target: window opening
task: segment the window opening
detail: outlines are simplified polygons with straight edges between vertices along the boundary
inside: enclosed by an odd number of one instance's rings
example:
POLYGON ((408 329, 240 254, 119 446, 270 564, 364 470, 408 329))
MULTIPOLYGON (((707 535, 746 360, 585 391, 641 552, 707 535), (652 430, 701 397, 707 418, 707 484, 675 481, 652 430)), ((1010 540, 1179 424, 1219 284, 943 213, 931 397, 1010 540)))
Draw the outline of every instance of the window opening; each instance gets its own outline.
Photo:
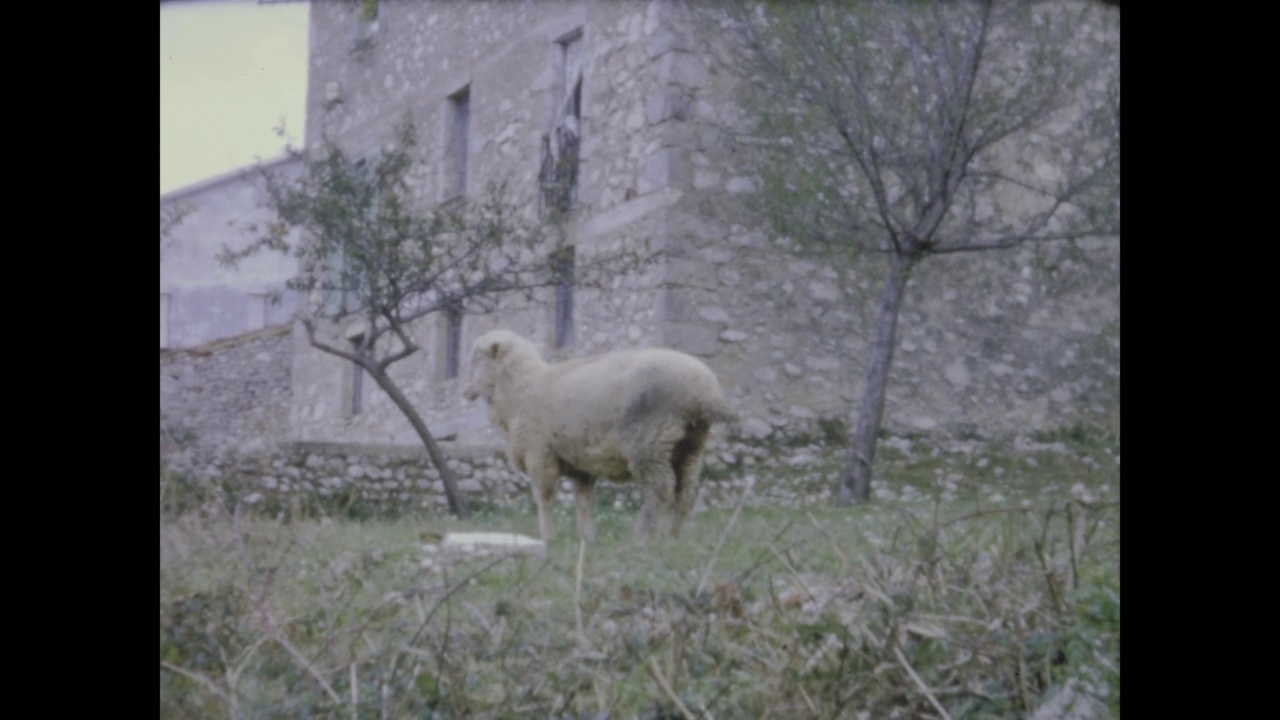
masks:
MULTIPOLYGON (((353 362, 353 368, 350 403, 351 413, 353 416, 361 413, 363 409, 363 381, 365 373, 364 369, 359 363, 353 362)), ((353 353, 359 354, 365 337, 361 335, 351 339, 352 349, 353 353)))
POLYGON ((445 355, 445 379, 457 378, 459 371, 461 338, 462 316, 461 308, 452 305, 446 312, 445 355))
POLYGON ((454 189, 454 195, 460 195, 465 192, 467 181, 467 167, 469 134, 470 94, 468 86, 451 97, 454 121, 453 126, 453 150, 452 165, 454 189))
POLYGON ((556 44, 559 61, 560 80, 551 131, 542 137, 542 164, 540 170, 540 183, 542 187, 542 207, 544 214, 548 211, 567 212, 577 204, 582 117, 583 48, 582 35, 578 33, 556 44))
POLYGON ((573 299, 575 260, 575 248, 569 247, 558 252, 552 259, 552 267, 556 277, 555 288, 555 348, 561 348, 573 343, 573 299))

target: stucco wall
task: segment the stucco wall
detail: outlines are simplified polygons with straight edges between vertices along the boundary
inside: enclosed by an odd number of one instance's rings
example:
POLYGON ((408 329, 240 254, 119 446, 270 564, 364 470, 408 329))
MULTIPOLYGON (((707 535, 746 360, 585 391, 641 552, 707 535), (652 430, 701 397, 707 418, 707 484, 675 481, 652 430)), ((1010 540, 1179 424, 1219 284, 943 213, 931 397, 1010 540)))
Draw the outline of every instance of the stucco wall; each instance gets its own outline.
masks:
MULTIPOLYGON (((284 283, 296 273, 296 260, 280 253, 262 253, 246 259, 235 268, 225 267, 217 259, 224 246, 234 249, 244 248, 255 236, 253 227, 272 219, 270 211, 261 206, 265 196, 259 183, 237 170, 161 196, 161 208, 186 208, 190 211, 160 244, 161 347, 186 348, 288 321, 295 311, 295 299, 284 283), (279 302, 271 301, 272 294, 279 295, 279 302)), ((295 177, 302 165, 296 159, 281 159, 264 164, 270 171, 295 177)))

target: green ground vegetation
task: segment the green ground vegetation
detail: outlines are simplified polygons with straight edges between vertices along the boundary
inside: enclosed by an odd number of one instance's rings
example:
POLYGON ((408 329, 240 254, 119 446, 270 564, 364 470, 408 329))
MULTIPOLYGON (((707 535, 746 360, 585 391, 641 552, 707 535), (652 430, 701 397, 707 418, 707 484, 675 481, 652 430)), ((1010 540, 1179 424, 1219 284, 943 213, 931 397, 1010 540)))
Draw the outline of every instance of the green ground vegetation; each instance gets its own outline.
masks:
POLYGON ((560 533, 544 556, 456 555, 437 549, 442 534, 462 530, 537 533, 531 501, 524 509, 478 512, 467 522, 416 512, 370 516, 316 505, 305 513, 257 512, 235 502, 174 502, 175 493, 196 493, 195 484, 163 490, 160 530, 160 704, 162 717, 332 717, 336 718, 531 717, 597 718, 742 717, 1025 717, 1060 693, 1073 692, 1119 717, 1120 518, 1118 440, 1071 431, 1026 445, 987 443, 940 452, 922 440, 892 443, 882 452, 879 494, 871 504, 841 509, 827 503, 767 502, 768 486, 783 475, 824 477, 840 453, 820 454, 808 468, 760 462, 735 505, 696 513, 681 538, 638 542, 630 532, 636 509, 603 487, 597 499, 597 540, 580 545, 568 504, 558 509, 560 533))

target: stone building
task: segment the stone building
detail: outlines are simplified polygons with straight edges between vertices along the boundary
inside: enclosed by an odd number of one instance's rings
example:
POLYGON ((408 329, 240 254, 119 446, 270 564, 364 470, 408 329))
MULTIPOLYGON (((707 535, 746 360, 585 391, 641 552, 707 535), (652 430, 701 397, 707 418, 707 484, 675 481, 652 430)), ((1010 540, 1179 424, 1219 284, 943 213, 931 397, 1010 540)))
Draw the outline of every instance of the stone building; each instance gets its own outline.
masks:
MULTIPOLYGON (((224 246, 240 249, 251 239, 251 226, 271 219, 270 211, 261 207, 262 189, 241 170, 225 173, 160 196, 161 209, 185 208, 189 211, 166 238, 162 238, 160 249, 160 349, 187 348, 288 322, 297 308, 293 296, 284 285, 296 272, 296 263, 291 257, 275 254, 261 254, 248 258, 236 269, 226 268, 216 259, 224 246)), ((282 157, 263 164, 263 168, 271 172, 295 175, 302 168, 299 160, 282 157)))
MULTIPOLYGON (((463 319, 461 333, 451 333, 444 318, 430 317, 414 330, 424 350, 391 369, 438 436, 469 444, 493 441, 483 409, 463 402, 451 355, 492 326, 507 326, 533 337, 550 357, 572 357, 612 349, 662 344, 701 356, 714 368, 744 419, 728 431, 751 439, 817 431, 823 419, 847 419, 860 396, 863 362, 870 345, 881 268, 873 257, 841 269, 798 255, 769 229, 743 220, 759 181, 735 155, 735 140, 749 118, 735 100, 731 78, 716 71, 672 3, 658 0, 499 2, 382 2, 373 17, 356 2, 312 2, 306 139, 312 148, 326 135, 356 155, 375 152, 407 112, 416 123, 425 174, 418 182, 424 203, 440 203, 502 179, 530 220, 549 206, 569 209, 567 231, 579 258, 620 248, 645 248, 662 253, 657 266, 615 280, 610 289, 548 292, 537 307, 463 319)), ((1013 433, 1076 423, 1103 425, 1117 421, 1119 402, 1119 242, 1111 240, 934 258, 921 264, 908 288, 885 416, 890 432, 1013 433)), ((302 333, 294 333, 290 428, 299 441, 414 445, 418 442, 407 422, 349 363, 311 349, 302 333)), ((1119 32, 1104 17, 1101 32, 1119 32)))

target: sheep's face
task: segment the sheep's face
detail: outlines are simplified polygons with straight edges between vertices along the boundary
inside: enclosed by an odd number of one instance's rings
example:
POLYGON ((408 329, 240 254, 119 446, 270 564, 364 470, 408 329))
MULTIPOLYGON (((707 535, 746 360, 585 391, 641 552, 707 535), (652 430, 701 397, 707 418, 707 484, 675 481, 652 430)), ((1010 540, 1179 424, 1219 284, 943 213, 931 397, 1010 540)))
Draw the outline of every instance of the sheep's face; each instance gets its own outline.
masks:
POLYGON ((473 401, 480 397, 490 402, 493 398, 499 359, 502 354, 503 347, 501 343, 482 336, 474 345, 467 379, 463 393, 466 400, 473 401))

